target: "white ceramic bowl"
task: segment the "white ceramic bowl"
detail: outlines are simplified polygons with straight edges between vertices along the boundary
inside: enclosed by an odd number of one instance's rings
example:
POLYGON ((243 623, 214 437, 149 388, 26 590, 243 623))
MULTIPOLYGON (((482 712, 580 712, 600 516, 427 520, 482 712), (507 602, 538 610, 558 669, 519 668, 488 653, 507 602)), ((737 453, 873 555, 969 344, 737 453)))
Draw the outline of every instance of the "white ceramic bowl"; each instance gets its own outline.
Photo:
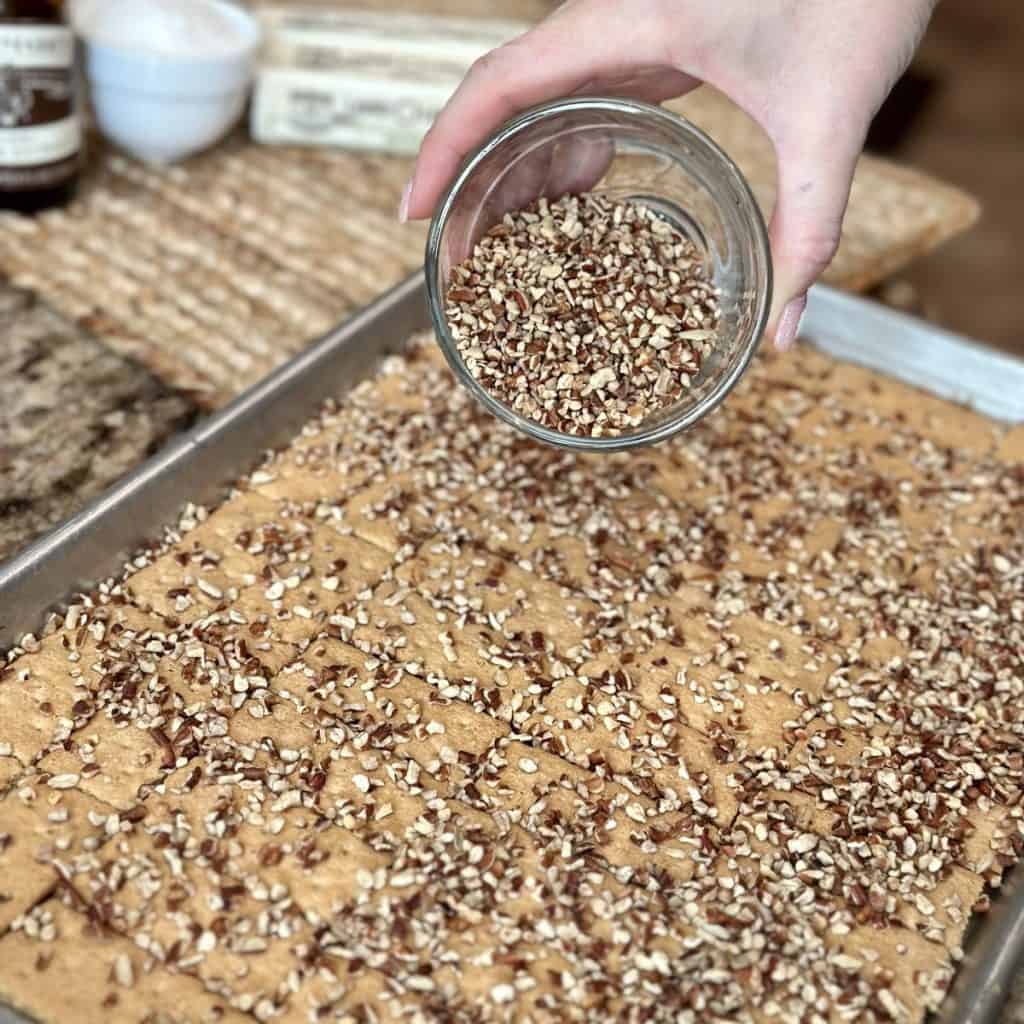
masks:
POLYGON ((88 18, 75 17, 85 43, 85 68, 98 127, 106 137, 142 160, 159 164, 173 163, 217 143, 233 126, 242 114, 252 81, 261 37, 260 25, 252 15, 227 0, 206 0, 238 25, 238 45, 225 46, 217 56, 191 56, 145 48, 113 45, 98 34, 90 38, 88 18))

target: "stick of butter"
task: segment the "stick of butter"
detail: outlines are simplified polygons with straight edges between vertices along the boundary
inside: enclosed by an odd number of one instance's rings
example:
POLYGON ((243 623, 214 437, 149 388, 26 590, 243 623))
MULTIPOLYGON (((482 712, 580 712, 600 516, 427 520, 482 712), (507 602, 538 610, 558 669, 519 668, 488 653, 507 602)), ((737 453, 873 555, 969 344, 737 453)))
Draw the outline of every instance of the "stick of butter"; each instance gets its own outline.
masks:
POLYGON ((260 9, 266 40, 251 107, 250 127, 253 138, 262 143, 325 145, 402 154, 415 154, 423 136, 474 60, 529 28, 520 22, 464 19, 436 16, 290 6, 260 9))

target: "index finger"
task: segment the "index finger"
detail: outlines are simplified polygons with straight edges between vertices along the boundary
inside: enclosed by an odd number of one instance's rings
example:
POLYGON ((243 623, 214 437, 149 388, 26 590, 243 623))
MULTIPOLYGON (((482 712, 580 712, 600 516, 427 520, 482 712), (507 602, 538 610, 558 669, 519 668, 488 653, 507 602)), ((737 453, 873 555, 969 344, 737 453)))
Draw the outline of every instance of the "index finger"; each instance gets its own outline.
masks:
POLYGON ((602 5, 587 5, 550 18, 522 36, 477 60, 424 138, 405 208, 408 218, 415 219, 428 216, 467 155, 512 116, 539 103, 566 96, 597 77, 624 73, 639 63, 651 63, 655 57, 648 36, 658 34, 632 27, 626 40, 620 28, 629 26, 630 19, 606 13, 614 8, 606 4, 604 16, 598 14, 602 5))

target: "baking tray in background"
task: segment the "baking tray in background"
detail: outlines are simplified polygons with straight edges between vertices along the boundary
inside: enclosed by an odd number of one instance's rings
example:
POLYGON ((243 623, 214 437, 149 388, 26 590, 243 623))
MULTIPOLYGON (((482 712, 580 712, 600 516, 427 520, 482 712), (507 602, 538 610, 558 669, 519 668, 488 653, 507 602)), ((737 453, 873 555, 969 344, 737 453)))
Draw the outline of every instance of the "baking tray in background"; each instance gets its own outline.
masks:
MULTIPOLYGON (((421 274, 403 282, 145 463, 91 505, 0 568, 0 653, 41 625, 47 612, 119 571, 138 548, 176 522, 184 496, 193 503, 216 504, 235 480, 253 467, 266 450, 287 443, 328 398, 337 397, 368 374, 383 355, 397 349, 410 334, 430 326, 421 274)), ((1008 423, 1024 423, 1024 363, 860 298, 819 285, 813 290, 801 335, 838 359, 866 366, 1008 423)), ((1024 959, 1024 874, 1018 869, 1004 885, 991 911, 975 925, 954 988, 934 1024, 997 1024, 1018 964, 1024 959)), ((0 1024, 24 1024, 26 1018, 0 1005, 0 1024)))

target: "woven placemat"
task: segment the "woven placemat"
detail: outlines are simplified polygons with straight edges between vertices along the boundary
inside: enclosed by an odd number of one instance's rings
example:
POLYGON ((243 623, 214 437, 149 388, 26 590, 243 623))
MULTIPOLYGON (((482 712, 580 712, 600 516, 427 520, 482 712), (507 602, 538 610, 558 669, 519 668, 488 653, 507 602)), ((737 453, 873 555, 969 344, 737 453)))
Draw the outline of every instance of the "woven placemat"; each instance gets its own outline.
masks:
POLYGON ((396 202, 409 169, 407 162, 326 151, 260 148, 237 139, 176 169, 152 169, 107 149, 95 149, 82 192, 71 208, 33 220, 0 220, 0 269, 116 349, 136 357, 159 376, 214 408, 259 378, 350 312, 410 272, 422 258, 422 232, 418 227, 402 228, 395 217, 396 202))
MULTIPOLYGON (((400 226, 395 218, 399 197, 412 165, 408 159, 327 150, 259 147, 240 135, 217 149, 172 169, 148 168, 95 141, 81 194, 71 207, 30 220, 0 217, 0 270, 116 349, 141 361, 166 382, 191 393, 207 408, 219 406, 422 263, 423 226, 400 226)), ((977 204, 961 192, 918 173, 871 158, 861 160, 840 253, 825 279, 846 288, 865 289, 965 227, 977 217, 977 204)), ((775 174, 772 147, 750 119, 718 94, 702 88, 676 107, 704 128, 738 161, 767 211, 773 199, 775 174)), ((468 1, 434 6, 462 13, 487 6, 468 1)), ((528 1, 505 15, 537 14, 539 4, 528 1)))

